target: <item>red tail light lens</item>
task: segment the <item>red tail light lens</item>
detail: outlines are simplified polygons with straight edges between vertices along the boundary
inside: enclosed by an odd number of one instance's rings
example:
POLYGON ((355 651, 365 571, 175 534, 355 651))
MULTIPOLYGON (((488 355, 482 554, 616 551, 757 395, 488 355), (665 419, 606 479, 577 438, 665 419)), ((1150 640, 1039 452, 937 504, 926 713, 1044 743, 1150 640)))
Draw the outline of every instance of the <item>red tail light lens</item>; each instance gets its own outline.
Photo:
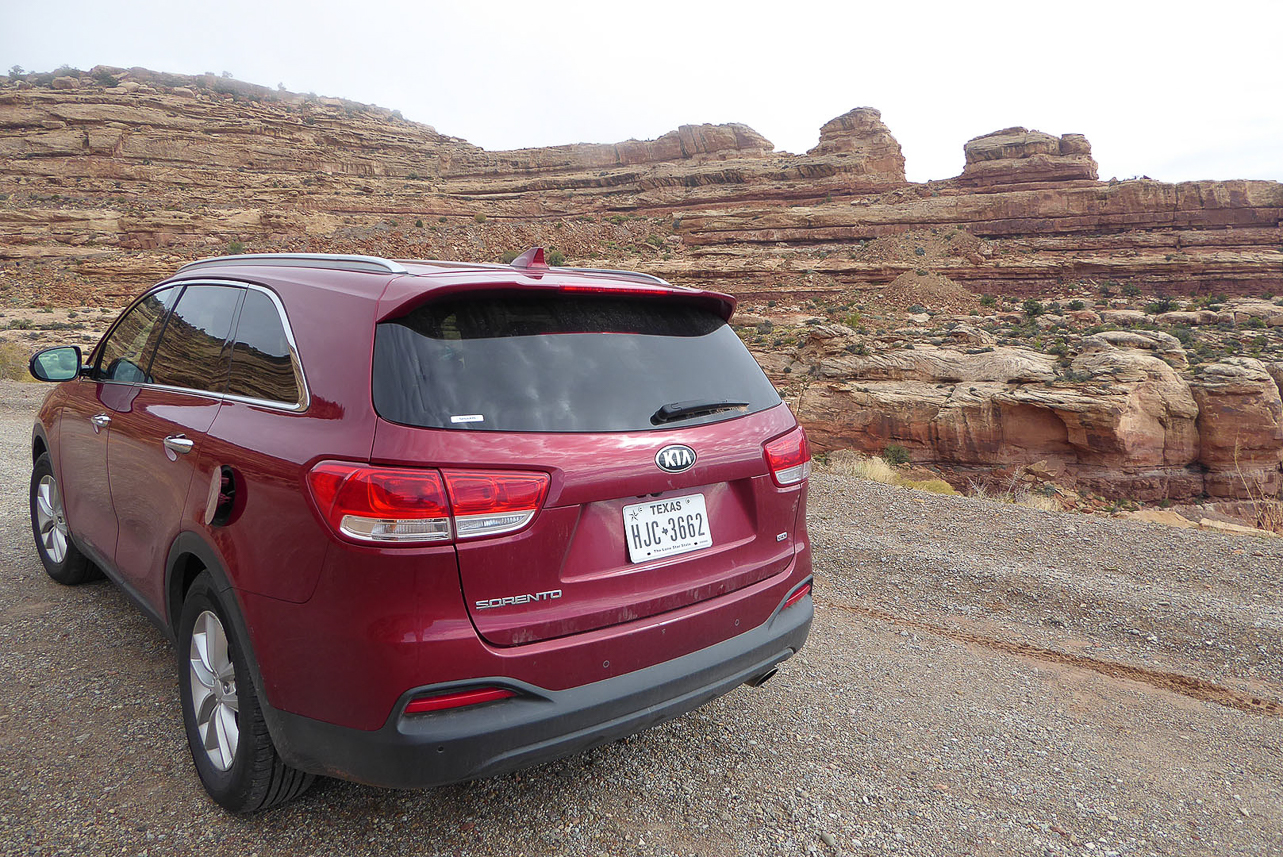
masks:
POLYGON ((765 453, 768 465, 773 479, 778 486, 784 487, 800 483, 809 476, 811 465, 809 446, 805 433, 800 426, 789 433, 766 444, 765 453))
POLYGON ((405 714, 423 713, 484 703, 512 697, 516 695, 513 691, 500 688, 480 688, 460 692, 418 697, 407 703, 405 714))
POLYGON ((364 541, 420 542, 445 541, 452 537, 448 500, 441 475, 438 471, 389 468, 322 462, 309 471, 308 481, 319 509, 335 530, 352 538, 364 541))
POLYGON ((381 467, 337 462, 320 462, 308 473, 307 482, 320 512, 335 531, 358 541, 424 543, 502 534, 520 529, 531 520, 547 496, 549 475, 539 472, 441 470, 381 467))
POLYGON ((548 474, 537 472, 445 470, 444 476, 453 510, 457 538, 467 538, 511 532, 525 526, 541 506, 546 496, 550 480, 548 474))

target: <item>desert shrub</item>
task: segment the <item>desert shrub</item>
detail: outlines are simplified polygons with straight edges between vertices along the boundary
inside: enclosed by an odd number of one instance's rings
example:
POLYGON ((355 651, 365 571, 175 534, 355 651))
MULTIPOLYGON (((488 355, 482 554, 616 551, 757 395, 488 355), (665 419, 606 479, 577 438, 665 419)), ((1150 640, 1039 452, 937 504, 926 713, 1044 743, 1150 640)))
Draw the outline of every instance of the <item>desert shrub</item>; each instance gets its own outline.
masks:
POLYGON ((551 250, 547 255, 546 261, 548 265, 556 267, 563 266, 566 261, 566 257, 561 251, 555 250, 551 250))
POLYGON ((479 224, 486 223, 487 217, 483 212, 477 212, 474 216, 474 221, 479 224))
POLYGON ((227 245, 226 252, 227 255, 239 255, 244 253, 245 249, 245 245, 239 241, 232 241, 227 245))
POLYGON ((8 342, 0 342, 0 379, 9 380, 32 380, 28 370, 30 355, 25 348, 16 343, 8 342))
POLYGON ((518 251, 510 250, 506 250, 502 252, 500 259, 501 263, 506 264, 511 264, 516 259, 519 254, 518 251))
POLYGON ((980 304, 985 307, 992 307, 996 305, 997 299, 991 294, 984 294, 980 299, 980 304))
POLYGON ((1069 302, 1068 307, 1069 311, 1076 311, 1083 310, 1085 307, 1084 301, 1076 299, 1069 302))
POLYGON ((1044 308, 1039 300, 1032 298, 1025 300, 1022 306, 1024 313, 1031 319, 1036 317, 1044 312, 1044 308))
POLYGON ((909 451, 903 446, 898 444, 888 444, 882 452, 881 457, 887 464, 894 465, 900 465, 908 463, 910 459, 909 451))

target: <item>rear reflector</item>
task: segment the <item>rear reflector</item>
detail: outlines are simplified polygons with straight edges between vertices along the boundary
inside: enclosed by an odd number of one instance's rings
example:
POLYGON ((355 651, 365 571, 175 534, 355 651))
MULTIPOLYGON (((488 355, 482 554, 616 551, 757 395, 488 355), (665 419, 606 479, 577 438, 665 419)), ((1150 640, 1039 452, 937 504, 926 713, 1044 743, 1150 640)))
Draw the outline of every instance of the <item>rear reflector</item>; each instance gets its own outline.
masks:
POLYGON ((455 538, 471 538, 512 532, 526 525, 544 502, 550 481, 547 473, 528 471, 467 471, 381 467, 338 462, 321 462, 310 470, 306 478, 319 512, 336 532, 358 541, 416 543, 447 542, 455 538))
POLYGON ((469 706, 516 696, 513 691, 499 688, 481 688, 439 695, 419 697, 411 700, 406 706, 405 713, 410 714, 422 713, 469 706))
POLYGON ((800 601, 812 592, 812 584, 806 583, 788 597, 781 609, 787 609, 800 601))
POLYGON ((791 432, 766 444, 765 453, 768 465, 773 479, 778 486, 784 487, 800 483, 808 477, 811 469, 811 459, 807 439, 803 429, 799 426, 791 432))

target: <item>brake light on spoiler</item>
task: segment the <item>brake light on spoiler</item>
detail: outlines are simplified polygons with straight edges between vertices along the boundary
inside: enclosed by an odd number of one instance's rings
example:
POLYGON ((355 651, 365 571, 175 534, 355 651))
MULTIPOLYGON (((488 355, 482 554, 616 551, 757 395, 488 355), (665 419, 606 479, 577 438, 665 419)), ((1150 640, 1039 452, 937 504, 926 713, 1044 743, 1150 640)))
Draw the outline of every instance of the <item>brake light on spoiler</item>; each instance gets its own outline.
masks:
POLYGON ((339 534, 356 541, 378 543, 437 543, 509 533, 524 528, 541 506, 547 494, 550 476, 542 472, 400 468, 322 461, 307 473, 307 483, 317 507, 325 521, 339 534))

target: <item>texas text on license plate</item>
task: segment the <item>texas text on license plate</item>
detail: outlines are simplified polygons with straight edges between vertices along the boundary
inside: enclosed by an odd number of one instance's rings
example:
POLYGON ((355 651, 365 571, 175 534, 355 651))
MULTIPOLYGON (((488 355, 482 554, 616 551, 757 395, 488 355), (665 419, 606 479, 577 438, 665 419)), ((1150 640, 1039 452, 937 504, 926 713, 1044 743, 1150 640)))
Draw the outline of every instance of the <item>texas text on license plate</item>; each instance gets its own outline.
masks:
POLYGON ((707 514, 704 495, 697 494, 629 505, 623 508, 624 526, 630 561, 636 563, 701 549, 713 545, 707 514))

